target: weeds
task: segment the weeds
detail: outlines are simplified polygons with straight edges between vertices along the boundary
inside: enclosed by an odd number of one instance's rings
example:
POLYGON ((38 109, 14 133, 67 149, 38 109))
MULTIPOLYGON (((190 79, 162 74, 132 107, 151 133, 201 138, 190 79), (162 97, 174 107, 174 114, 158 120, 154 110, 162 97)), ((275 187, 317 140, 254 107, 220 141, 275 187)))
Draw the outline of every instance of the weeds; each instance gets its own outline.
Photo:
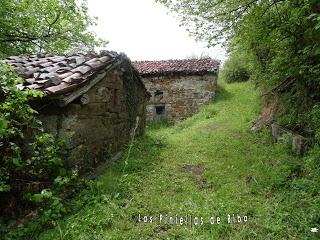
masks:
POLYGON ((42 229, 43 233, 33 239, 49 240, 62 238, 70 240, 75 239, 264 239, 316 239, 318 233, 311 233, 309 229, 319 226, 319 201, 317 197, 319 192, 315 178, 308 175, 308 170, 316 166, 317 153, 308 160, 308 169, 298 163, 303 160, 290 156, 283 146, 271 144, 271 139, 267 130, 257 133, 248 131, 259 110, 259 96, 254 90, 251 82, 220 85, 220 94, 214 102, 205 106, 199 113, 183 122, 172 125, 165 123, 149 124, 145 136, 134 140, 122 160, 118 161, 96 180, 91 182, 92 188, 82 191, 78 197, 73 199, 69 206, 82 206, 76 210, 72 210, 61 219, 53 229, 42 229), (159 223, 159 214, 202 216, 205 220, 203 225, 194 226, 159 223), (245 215, 249 218, 247 224, 227 224, 227 215, 245 215), (208 220, 212 215, 221 217, 221 224, 211 224, 208 220), (142 216, 153 217, 153 223, 140 222, 142 216))

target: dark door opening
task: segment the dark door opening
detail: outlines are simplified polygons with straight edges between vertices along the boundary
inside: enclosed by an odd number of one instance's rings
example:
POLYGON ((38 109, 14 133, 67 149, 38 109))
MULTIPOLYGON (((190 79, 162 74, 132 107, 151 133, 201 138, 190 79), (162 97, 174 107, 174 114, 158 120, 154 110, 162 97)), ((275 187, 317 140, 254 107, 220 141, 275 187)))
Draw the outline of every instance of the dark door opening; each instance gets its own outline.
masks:
POLYGON ((165 106, 161 105, 163 106, 155 106, 154 115, 154 120, 157 121, 158 121, 163 118, 166 118, 166 115, 165 106))
POLYGON ((156 108, 156 113, 157 115, 161 115, 164 114, 165 108, 164 106, 158 106, 154 107, 156 108))

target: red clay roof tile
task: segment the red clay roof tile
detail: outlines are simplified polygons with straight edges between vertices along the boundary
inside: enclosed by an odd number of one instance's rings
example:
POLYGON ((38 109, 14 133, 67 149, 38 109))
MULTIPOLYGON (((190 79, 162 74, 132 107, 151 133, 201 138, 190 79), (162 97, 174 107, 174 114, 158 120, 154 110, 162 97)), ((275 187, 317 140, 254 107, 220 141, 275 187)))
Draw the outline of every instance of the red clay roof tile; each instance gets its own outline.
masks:
POLYGON ((139 61, 133 62, 134 66, 142 76, 147 75, 157 75, 155 76, 171 74, 191 75, 195 74, 196 75, 200 75, 208 73, 210 74, 214 74, 218 72, 220 64, 219 60, 208 58, 202 59, 195 59, 173 60, 147 61, 139 61))
POLYGON ((30 89, 34 89, 41 90, 48 93, 48 95, 58 94, 67 92, 81 86, 97 74, 102 69, 107 69, 120 59, 120 54, 110 51, 103 51, 99 54, 80 54, 74 53, 61 56, 54 56, 50 54, 25 56, 12 56, 5 59, 5 62, 15 67, 18 74, 26 80, 21 87, 26 87, 30 89))

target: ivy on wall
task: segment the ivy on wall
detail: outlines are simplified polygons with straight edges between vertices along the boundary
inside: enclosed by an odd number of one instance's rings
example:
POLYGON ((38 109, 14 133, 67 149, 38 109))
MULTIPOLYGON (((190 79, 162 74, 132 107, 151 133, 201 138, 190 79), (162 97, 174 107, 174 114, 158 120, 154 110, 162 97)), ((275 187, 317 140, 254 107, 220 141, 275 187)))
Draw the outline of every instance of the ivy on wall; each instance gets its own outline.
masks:
POLYGON ((126 102, 128 110, 130 124, 131 126, 135 123, 135 119, 137 115, 138 99, 137 95, 135 92, 135 82, 133 70, 131 65, 130 60, 125 60, 125 64, 124 81, 124 87, 126 98, 126 102))

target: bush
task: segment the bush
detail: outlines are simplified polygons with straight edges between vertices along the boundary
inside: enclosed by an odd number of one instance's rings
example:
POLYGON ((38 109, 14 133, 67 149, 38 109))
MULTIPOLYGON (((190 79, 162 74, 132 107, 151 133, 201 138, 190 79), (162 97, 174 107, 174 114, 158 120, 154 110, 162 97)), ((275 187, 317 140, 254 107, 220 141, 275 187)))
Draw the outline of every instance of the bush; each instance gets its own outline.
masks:
POLYGON ((4 219, 8 219, 12 217, 27 203, 34 202, 32 203, 41 202, 39 196, 46 192, 44 190, 51 187, 58 176, 66 176, 66 172, 61 157, 63 143, 55 138, 51 135, 44 132, 41 122, 37 118, 37 112, 29 106, 29 101, 33 98, 43 97, 44 93, 37 91, 23 90, 19 90, 17 85, 23 81, 15 74, 12 68, 0 62, 0 166, 0 214, 4 219))
POLYGON ((233 54, 226 60, 220 73, 220 78, 224 80, 226 83, 239 82, 243 82, 249 80, 250 75, 249 74, 247 62, 245 57, 235 54, 233 54))

